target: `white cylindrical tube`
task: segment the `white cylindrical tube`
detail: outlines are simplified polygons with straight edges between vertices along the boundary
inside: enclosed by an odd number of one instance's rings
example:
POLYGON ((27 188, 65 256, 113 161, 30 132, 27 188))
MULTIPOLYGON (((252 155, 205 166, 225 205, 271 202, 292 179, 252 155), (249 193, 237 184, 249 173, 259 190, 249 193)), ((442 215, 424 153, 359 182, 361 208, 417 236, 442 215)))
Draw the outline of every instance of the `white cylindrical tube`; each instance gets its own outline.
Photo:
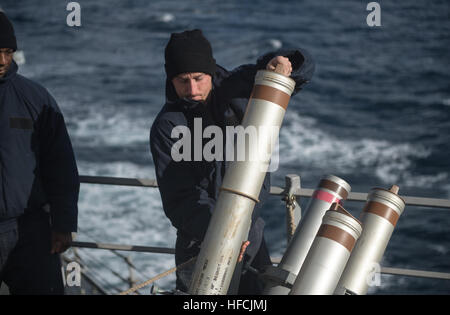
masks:
POLYGON ((288 103, 295 86, 295 81, 288 77, 271 71, 260 70, 256 75, 254 88, 243 119, 241 129, 237 131, 237 140, 234 154, 235 158, 226 171, 219 196, 196 262, 189 291, 190 294, 212 295, 212 294, 223 295, 227 293, 242 244, 247 239, 251 221, 252 211, 258 199, 269 164, 272 151, 276 142, 288 103), (249 141, 244 141, 248 134, 249 141))
POLYGON ((377 188, 372 189, 368 195, 366 204, 361 215, 361 219, 364 229, 360 238, 357 242, 336 289, 336 294, 356 294, 361 295, 366 294, 374 276, 374 271, 380 270, 379 264, 387 246, 397 222, 405 207, 405 202, 398 195, 398 187, 394 185, 388 190, 377 188))
POLYGON ((348 260, 351 252, 362 230, 361 223, 338 204, 333 204, 331 209, 326 212, 321 226, 317 234, 298 275, 290 292, 291 295, 328 295, 333 294, 337 284, 348 260))
POLYGON ((322 177, 309 202, 305 214, 298 225, 281 261, 277 267, 279 270, 277 274, 281 275, 286 274, 291 275, 285 278, 292 280, 286 281, 281 281, 273 278, 267 281, 264 294, 271 295, 287 295, 293 283, 288 283, 295 279, 299 272, 317 233, 322 223, 323 216, 333 203, 340 203, 346 199, 351 189, 350 185, 344 180, 334 175, 327 175, 322 177))

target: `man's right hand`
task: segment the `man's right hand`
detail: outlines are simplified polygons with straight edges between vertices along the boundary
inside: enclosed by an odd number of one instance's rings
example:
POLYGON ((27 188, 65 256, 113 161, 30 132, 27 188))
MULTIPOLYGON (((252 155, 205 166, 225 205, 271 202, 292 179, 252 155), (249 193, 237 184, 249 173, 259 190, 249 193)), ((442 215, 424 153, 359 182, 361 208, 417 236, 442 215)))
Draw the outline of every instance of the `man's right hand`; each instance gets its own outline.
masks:
POLYGON ((275 71, 278 65, 282 66, 277 69, 281 68, 281 72, 276 72, 286 76, 290 76, 292 71, 292 65, 290 61, 287 57, 281 56, 276 56, 270 60, 266 66, 267 71, 268 70, 275 71))

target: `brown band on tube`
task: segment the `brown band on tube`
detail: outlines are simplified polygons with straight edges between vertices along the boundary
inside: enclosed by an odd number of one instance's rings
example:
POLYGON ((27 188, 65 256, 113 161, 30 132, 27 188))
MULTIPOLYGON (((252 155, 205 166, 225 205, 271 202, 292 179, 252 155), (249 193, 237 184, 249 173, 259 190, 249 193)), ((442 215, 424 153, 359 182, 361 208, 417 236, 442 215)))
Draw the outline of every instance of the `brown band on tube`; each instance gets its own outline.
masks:
POLYGON ((351 252, 356 242, 356 239, 349 233, 335 226, 326 224, 322 224, 317 234, 317 236, 324 237, 335 241, 342 245, 350 252, 351 252))
POLYGON ((275 103, 280 106, 284 109, 286 110, 290 99, 290 96, 284 92, 270 86, 265 85, 261 85, 255 84, 252 93, 251 98, 259 99, 264 100, 275 103))
POLYGON ((338 184, 332 181, 324 179, 322 179, 319 183, 319 187, 321 188, 325 188, 327 189, 335 192, 345 200, 347 198, 348 194, 348 193, 345 188, 344 188, 338 184))
POLYGON ((243 196, 249 199, 250 199, 256 203, 259 203, 259 199, 257 198, 255 198, 245 193, 232 189, 224 187, 220 187, 219 191, 220 190, 226 191, 231 193, 243 196))
POLYGON ((363 210, 363 213, 368 212, 366 213, 371 213, 379 216, 387 220, 388 221, 395 227, 396 224, 399 218, 399 214, 394 210, 386 205, 375 201, 371 201, 366 204, 366 205, 363 210))

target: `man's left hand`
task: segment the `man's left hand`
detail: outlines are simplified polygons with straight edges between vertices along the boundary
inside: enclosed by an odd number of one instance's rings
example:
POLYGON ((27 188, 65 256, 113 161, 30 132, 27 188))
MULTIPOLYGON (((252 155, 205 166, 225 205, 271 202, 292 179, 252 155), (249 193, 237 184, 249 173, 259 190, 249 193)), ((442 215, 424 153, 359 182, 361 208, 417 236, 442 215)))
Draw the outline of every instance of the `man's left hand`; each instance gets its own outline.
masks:
POLYGON ((72 233, 70 232, 60 232, 52 231, 51 246, 51 254, 57 254, 61 253, 65 251, 71 246, 72 240, 72 233))
POLYGON ((250 243, 250 241, 246 240, 248 241, 243 242, 242 246, 241 247, 240 253, 238 258, 238 262, 241 262, 243 260, 246 249, 250 243))

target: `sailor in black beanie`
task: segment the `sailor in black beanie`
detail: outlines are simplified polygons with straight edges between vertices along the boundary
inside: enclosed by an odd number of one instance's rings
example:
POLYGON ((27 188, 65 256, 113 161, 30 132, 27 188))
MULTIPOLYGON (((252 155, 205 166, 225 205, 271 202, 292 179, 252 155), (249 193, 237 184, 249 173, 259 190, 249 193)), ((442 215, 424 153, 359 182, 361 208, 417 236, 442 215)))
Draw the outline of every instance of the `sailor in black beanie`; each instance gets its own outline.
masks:
POLYGON ((3 48, 10 48, 14 50, 15 52, 17 49, 17 44, 15 35, 13 27, 11 23, 4 13, 0 10, 0 47, 3 48))
POLYGON ((216 64, 212 54, 212 49, 210 43, 203 35, 201 30, 195 29, 196 30, 185 31, 181 33, 173 33, 165 49, 165 68, 167 76, 167 84, 174 88, 177 98, 205 102, 209 96, 212 88, 212 78, 216 70, 216 64))
POLYGON ((4 13, 0 10, 0 78, 4 76, 8 71, 12 61, 13 54, 17 49, 17 44, 15 35, 13 27, 11 23, 4 13))
POLYGON ((71 245, 72 233, 77 231, 77 204, 79 189, 79 180, 75 158, 63 116, 56 102, 46 89, 39 84, 28 79, 18 73, 18 66, 13 59, 13 54, 17 47, 13 26, 4 13, 0 11, 0 203, 0 283, 5 282, 11 294, 65 294, 59 254, 63 252, 71 245))
POLYGON ((177 75, 181 73, 198 72, 202 72, 211 76, 215 73, 216 65, 211 46, 208 40, 202 34, 201 30, 195 29, 195 30, 172 34, 170 39, 165 49, 165 68, 168 80, 172 80, 177 75))
MULTIPOLYGON (((154 121, 150 132, 150 146, 153 159, 164 211, 177 231, 175 262, 177 266, 198 255, 211 218, 228 161, 222 159, 208 160, 200 153, 201 159, 196 158, 177 160, 172 157, 173 150, 177 150, 178 139, 172 137, 175 131, 190 129, 188 135, 203 134, 208 126, 217 126, 225 132, 226 127, 240 125, 252 90, 256 72, 261 69, 274 70, 277 64, 283 64, 284 74, 293 78, 297 83, 297 92, 312 74, 312 61, 300 51, 273 52, 260 57, 255 64, 242 65, 230 72, 217 64, 213 56, 211 45, 200 30, 196 29, 172 34, 165 49, 166 93, 166 102, 154 121), (202 131, 195 130, 194 124, 200 120, 202 131)), ((267 173, 259 198, 260 202, 256 205, 252 215, 252 222, 248 237, 248 242, 244 242, 241 251, 240 261, 227 294, 261 294, 265 285, 258 276, 247 270, 249 266, 260 271, 271 262, 264 238, 264 221, 259 215, 262 206, 269 195, 271 174, 267 173)), ((177 270, 176 289, 187 293, 195 264, 191 263, 177 270)), ((191 148, 186 148, 192 155, 197 148, 193 139, 191 148)), ((215 149, 226 152, 226 144, 223 140, 224 147, 215 149)), ((205 138, 200 151, 210 139, 205 138)))

